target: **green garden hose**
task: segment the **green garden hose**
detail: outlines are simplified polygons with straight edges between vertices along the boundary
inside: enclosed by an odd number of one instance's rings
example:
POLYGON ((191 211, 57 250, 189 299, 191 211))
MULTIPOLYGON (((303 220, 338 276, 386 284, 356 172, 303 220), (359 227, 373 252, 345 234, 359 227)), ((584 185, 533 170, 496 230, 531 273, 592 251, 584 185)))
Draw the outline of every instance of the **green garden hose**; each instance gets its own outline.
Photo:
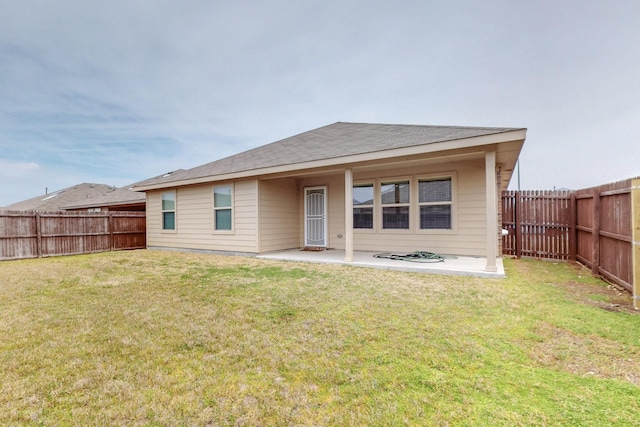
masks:
POLYGON ((377 258, 385 258, 395 260, 401 260, 413 262, 432 263, 440 262, 444 262, 445 258, 444 256, 435 253, 424 251, 417 251, 405 254, 381 253, 372 255, 377 258))

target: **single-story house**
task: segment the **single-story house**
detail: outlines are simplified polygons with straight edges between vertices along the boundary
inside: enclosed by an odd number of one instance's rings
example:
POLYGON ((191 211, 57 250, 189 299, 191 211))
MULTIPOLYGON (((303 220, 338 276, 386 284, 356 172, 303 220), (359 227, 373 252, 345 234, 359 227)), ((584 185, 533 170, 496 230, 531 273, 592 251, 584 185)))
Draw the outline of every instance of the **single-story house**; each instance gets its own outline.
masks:
POLYGON ((296 248, 326 249, 331 248, 345 250, 345 261, 352 261, 354 251, 406 252, 420 250, 446 254, 486 257, 486 271, 496 271, 496 260, 500 255, 500 192, 507 188, 526 136, 526 128, 512 128, 371 124, 338 122, 193 168, 150 179, 133 189, 146 192, 147 214, 147 247, 152 248, 169 248, 256 254, 296 248))

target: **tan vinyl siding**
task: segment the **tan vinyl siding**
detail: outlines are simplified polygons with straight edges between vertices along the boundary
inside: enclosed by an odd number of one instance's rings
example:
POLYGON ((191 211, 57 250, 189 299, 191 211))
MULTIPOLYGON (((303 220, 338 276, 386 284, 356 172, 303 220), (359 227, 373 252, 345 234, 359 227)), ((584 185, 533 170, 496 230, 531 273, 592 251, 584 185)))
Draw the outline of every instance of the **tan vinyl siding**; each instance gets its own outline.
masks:
POLYGON ((161 230, 161 219, 159 214, 161 192, 148 192, 147 246, 152 247, 185 248, 207 250, 239 252, 257 252, 257 220, 256 216, 257 186, 257 180, 247 180, 233 183, 233 232, 215 232, 213 228, 213 184, 176 188, 176 232, 165 232, 161 230))
POLYGON ((328 243, 332 248, 341 249, 341 250, 345 248, 345 241, 344 237, 345 229, 344 191, 344 175, 336 176, 329 180, 329 193, 328 216, 329 220, 328 237, 328 243))
POLYGON ((325 176, 305 179, 301 181, 301 187, 299 191, 299 203, 298 201, 300 225, 299 228, 300 236, 299 241, 300 246, 304 246, 304 198, 303 193, 305 187, 313 187, 326 186, 327 190, 327 212, 326 212, 328 224, 327 235, 327 247, 337 249, 344 249, 344 174, 325 176), (339 234, 343 237, 338 237, 339 234))
MULTIPOLYGON (((176 232, 161 231, 160 197, 161 191, 148 192, 148 246, 184 248, 238 252, 260 253, 304 246, 304 187, 327 187, 327 244, 328 248, 345 249, 344 172, 332 171, 323 175, 257 180, 244 180, 233 182, 233 232, 213 232, 213 184, 177 188, 176 193, 176 232)), ((379 199, 374 206, 375 226, 373 230, 354 230, 354 249, 361 251, 392 252, 429 251, 445 254, 485 256, 486 247, 486 215, 484 158, 478 158, 461 161, 434 162, 420 166, 389 166, 370 168, 363 172, 354 167, 354 183, 373 182, 378 199, 380 181, 409 179, 412 193, 410 230, 381 230, 381 208, 379 199), (416 186, 419 179, 452 176, 453 192, 453 230, 420 230, 416 186)), ((221 182, 214 185, 230 184, 221 182)))
POLYGON ((476 163, 472 162, 466 162, 458 168, 458 238, 453 239, 453 243, 460 248, 456 254, 465 255, 479 255, 484 256, 486 248, 486 200, 484 164, 481 160, 476 163))
POLYGON ((300 247, 298 223, 299 219, 298 200, 300 196, 295 178, 259 181, 259 222, 260 226, 259 241, 259 252, 266 252, 300 247))
POLYGON ((146 192, 146 210, 147 246, 152 246, 152 242, 155 242, 154 236, 160 233, 162 226, 161 191, 146 192))
MULTIPOLYGON (((411 230, 354 230, 354 249, 368 251, 405 252, 421 250, 447 254, 483 256, 486 246, 486 217, 484 164, 483 160, 470 160, 461 162, 454 162, 442 165, 432 165, 420 168, 388 170, 378 177, 370 174, 355 174, 354 179, 356 183, 369 181, 379 186, 379 178, 409 178, 414 188, 418 179, 428 176, 453 173, 455 178, 453 230, 419 230, 416 202, 412 200, 411 230)), ((374 209, 377 223, 379 226, 380 206, 376 205, 374 209)))

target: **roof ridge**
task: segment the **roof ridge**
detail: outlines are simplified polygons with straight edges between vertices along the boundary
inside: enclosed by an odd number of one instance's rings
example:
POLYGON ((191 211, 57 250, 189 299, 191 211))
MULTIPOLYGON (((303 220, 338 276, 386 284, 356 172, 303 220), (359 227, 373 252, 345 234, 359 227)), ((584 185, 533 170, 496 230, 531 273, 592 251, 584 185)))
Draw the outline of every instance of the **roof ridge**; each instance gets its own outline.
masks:
POLYGON ((333 124, 340 124, 382 126, 395 126, 410 127, 433 128, 458 129, 503 129, 516 130, 525 129, 525 127, 515 127, 493 126, 484 126, 462 125, 426 125, 414 123, 380 123, 358 122, 346 122, 340 121, 333 124))

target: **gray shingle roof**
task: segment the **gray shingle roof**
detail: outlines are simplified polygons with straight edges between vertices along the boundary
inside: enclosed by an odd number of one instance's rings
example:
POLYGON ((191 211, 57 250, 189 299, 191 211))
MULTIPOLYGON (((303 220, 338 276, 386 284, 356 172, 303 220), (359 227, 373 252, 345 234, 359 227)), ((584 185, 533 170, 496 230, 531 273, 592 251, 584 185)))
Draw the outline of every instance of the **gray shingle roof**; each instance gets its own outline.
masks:
MULTIPOLYGON (((60 207, 64 209, 74 209, 100 207, 146 204, 146 194, 143 192, 134 191, 133 187, 142 185, 149 180, 144 180, 118 188, 111 187, 102 194, 96 196, 77 203, 72 203, 60 207)), ((175 172, 184 171, 180 168, 179 170, 151 178, 153 180, 170 175, 175 172)))
POLYGON ((61 208, 67 209, 73 209, 93 207, 120 206, 125 205, 145 204, 146 200, 146 195, 142 192, 132 191, 125 187, 113 189, 103 194, 86 200, 81 203, 70 204, 61 208))
POLYGON ((403 148, 519 130, 523 128, 440 126, 350 123, 339 122, 290 137, 225 158, 186 170, 177 172, 170 176, 147 180, 144 185, 151 185, 253 170, 271 167, 288 165, 403 148))
POLYGON ((113 187, 105 184, 84 183, 63 189, 51 192, 32 198, 6 206, 4 209, 17 210, 53 211, 63 210, 65 206, 84 202, 89 199, 104 193, 113 189, 113 187))

